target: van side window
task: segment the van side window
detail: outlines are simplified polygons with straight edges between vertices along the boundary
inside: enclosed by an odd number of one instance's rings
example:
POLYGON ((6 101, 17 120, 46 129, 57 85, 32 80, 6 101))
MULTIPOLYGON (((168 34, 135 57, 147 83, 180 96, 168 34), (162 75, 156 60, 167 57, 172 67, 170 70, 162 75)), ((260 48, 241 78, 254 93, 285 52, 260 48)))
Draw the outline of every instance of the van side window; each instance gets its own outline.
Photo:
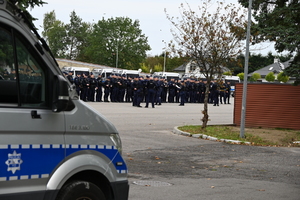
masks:
POLYGON ((3 103, 10 106, 17 106, 18 104, 18 97, 16 80, 15 73, 15 68, 13 52, 13 43, 12 38, 10 33, 1 27, 0 30, 0 84, 0 104, 2 107, 3 103))
POLYGON ((41 66, 33 56, 36 51, 33 46, 28 43, 17 33, 12 34, 12 31, 7 31, 10 29, 5 29, 1 24, 0 31, 0 102, 0 106, 27 107, 40 108, 46 107, 47 104, 46 99, 46 79, 45 70, 42 69, 41 66), (11 36, 14 35, 15 37, 11 36))
POLYGON ((16 46, 19 77, 20 87, 20 94, 21 106, 26 107, 37 107, 42 106, 45 102, 45 74, 37 61, 33 57, 30 52, 34 52, 34 50, 28 43, 27 45, 20 42, 20 40, 16 37, 16 46))

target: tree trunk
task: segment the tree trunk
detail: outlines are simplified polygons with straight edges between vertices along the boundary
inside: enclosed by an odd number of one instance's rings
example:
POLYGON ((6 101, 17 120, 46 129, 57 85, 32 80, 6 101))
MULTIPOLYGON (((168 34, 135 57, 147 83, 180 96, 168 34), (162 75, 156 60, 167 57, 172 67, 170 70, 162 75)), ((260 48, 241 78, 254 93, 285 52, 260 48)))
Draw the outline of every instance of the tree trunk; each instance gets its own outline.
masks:
POLYGON ((203 117, 201 121, 202 121, 202 129, 206 129, 208 121, 209 121, 208 109, 208 105, 209 89, 209 83, 207 83, 205 87, 206 87, 205 97, 204 102, 204 110, 202 111, 203 117))

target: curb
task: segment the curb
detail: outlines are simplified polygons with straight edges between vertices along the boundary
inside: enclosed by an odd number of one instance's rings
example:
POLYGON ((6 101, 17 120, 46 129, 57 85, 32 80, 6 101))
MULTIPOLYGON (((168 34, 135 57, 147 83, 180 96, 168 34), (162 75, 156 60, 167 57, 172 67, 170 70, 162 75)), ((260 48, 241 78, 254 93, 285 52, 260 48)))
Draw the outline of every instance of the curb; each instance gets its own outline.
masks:
POLYGON ((218 141, 227 143, 236 144, 244 144, 251 145, 251 143, 249 142, 244 142, 236 140, 223 139, 219 139, 215 137, 210 136, 203 134, 191 134, 187 132, 182 131, 178 129, 178 126, 177 126, 173 128, 173 133, 175 134, 191 137, 200 139, 204 139, 214 141, 218 141))

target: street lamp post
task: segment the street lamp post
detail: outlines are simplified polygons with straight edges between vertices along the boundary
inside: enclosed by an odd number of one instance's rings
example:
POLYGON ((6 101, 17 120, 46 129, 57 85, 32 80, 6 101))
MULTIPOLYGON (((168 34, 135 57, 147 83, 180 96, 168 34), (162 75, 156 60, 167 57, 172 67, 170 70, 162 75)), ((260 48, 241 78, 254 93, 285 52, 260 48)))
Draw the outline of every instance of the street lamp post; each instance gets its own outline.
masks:
POLYGON ((166 51, 165 49, 164 55, 164 59, 163 72, 165 72, 166 58, 166 51))
POLYGON ((117 41, 116 50, 116 68, 118 68, 118 39, 115 41, 117 41))
POLYGON ((245 61, 244 74, 243 91, 242 100, 241 117, 240 134, 240 138, 244 138, 245 137, 244 133, 245 129, 245 123, 246 109, 247 91, 247 83, 248 71, 249 53, 250 38, 251 20, 252 1, 253 0, 249 0, 248 13, 248 22, 247 26, 246 45, 246 50, 245 61))
POLYGON ((165 45, 164 52, 164 61, 163 68, 163 72, 165 72, 166 58, 166 43, 163 39, 162 41, 165 45))

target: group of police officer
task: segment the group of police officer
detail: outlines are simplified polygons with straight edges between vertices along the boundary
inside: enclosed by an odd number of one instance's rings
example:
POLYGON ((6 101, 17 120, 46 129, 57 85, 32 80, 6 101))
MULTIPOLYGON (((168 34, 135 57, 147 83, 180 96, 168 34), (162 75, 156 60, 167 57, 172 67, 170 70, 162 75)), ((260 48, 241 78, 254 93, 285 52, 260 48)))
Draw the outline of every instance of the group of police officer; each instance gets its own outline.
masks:
POLYGON ((208 102, 214 104, 214 106, 219 106, 219 102, 222 104, 230 104, 231 87, 230 82, 225 83, 221 80, 215 80, 209 83, 204 78, 203 80, 199 79, 186 78, 183 80, 179 80, 172 78, 169 81, 161 77, 143 76, 127 77, 125 75, 113 74, 104 80, 100 74, 96 78, 94 74, 88 75, 84 73, 82 74, 77 74, 74 79, 72 72, 70 72, 65 74, 67 79, 76 86, 76 90, 81 100, 93 102, 132 102, 132 105, 136 107, 141 107, 142 102, 146 103, 145 107, 148 108, 150 102, 152 107, 152 108, 163 103, 179 103, 180 106, 184 106, 185 103, 204 103, 206 89, 206 85, 209 84, 209 97, 208 102))

